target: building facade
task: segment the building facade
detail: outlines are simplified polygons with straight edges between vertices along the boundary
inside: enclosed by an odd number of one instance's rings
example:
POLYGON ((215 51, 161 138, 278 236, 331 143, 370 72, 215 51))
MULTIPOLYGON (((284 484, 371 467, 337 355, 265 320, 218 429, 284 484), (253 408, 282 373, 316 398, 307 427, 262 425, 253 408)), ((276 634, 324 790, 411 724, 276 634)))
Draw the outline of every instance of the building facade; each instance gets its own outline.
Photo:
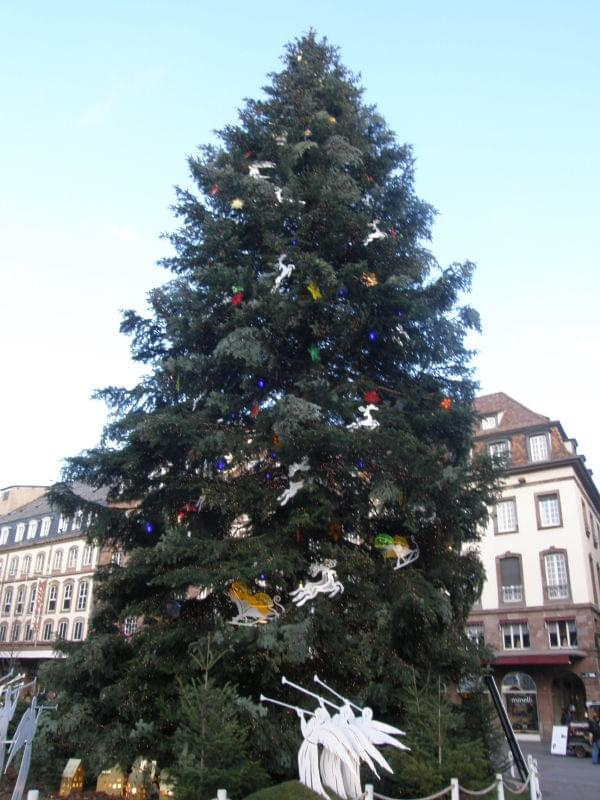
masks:
MULTIPOLYGON (((0 658, 6 666, 24 669, 29 673, 35 673, 39 662, 57 656, 53 649, 56 639, 82 641, 87 634, 93 599, 94 574, 99 564, 109 562, 112 555, 101 552, 99 548, 86 540, 90 518, 78 510, 71 518, 52 509, 45 493, 0 517, 0 658)), ((102 493, 80 485, 73 489, 84 499, 103 502, 102 493)))
POLYGON ((485 449, 507 466, 499 495, 478 548, 487 575, 483 591, 469 618, 467 633, 472 640, 488 645, 494 652, 493 671, 516 734, 522 738, 550 739, 553 725, 559 724, 567 707, 572 709, 573 719, 583 719, 589 704, 600 702, 600 547, 600 496, 575 440, 567 437, 560 422, 531 411, 501 392, 477 398, 478 427, 475 437, 475 450, 485 449))

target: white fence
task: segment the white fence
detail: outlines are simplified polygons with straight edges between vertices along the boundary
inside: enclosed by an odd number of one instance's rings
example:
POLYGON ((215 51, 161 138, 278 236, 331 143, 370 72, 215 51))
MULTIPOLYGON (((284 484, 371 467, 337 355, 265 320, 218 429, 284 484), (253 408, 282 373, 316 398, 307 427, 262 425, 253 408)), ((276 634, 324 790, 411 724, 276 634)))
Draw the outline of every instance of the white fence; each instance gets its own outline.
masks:
MULTIPOLYGON (((528 792, 529 800, 543 800, 539 780, 539 774, 537 762, 532 756, 528 754, 528 763, 529 775, 526 783, 519 783, 503 778, 501 774, 497 774, 494 781, 486 788, 479 790, 470 790, 460 786, 457 778, 452 778, 450 785, 436 793, 422 798, 415 798, 411 800, 436 800, 440 798, 449 798, 449 800, 460 800, 461 796, 474 797, 482 797, 486 796, 491 800, 505 800, 505 787, 515 794, 520 794, 526 800, 526 792, 528 792)), ((399 798, 392 798, 375 792, 373 785, 367 784, 362 800, 402 800, 399 798)), ((233 800, 228 798, 226 790, 219 789, 215 800, 233 800)))

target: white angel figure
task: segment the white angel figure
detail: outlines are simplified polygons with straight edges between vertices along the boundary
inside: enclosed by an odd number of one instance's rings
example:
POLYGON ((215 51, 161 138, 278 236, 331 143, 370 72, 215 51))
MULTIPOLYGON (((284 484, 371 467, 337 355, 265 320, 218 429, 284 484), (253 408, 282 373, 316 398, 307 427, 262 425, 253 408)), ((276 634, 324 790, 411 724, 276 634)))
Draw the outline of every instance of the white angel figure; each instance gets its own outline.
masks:
POLYGON ((373 430, 379 427, 380 423, 372 418, 372 413, 379 410, 377 405, 373 404, 369 404, 365 406, 359 406, 359 411, 363 414, 363 418, 346 426, 349 430, 355 430, 361 428, 365 428, 369 430, 373 430))
POLYGON ((368 736, 354 725, 355 717, 350 707, 346 702, 341 707, 313 692, 307 690, 282 676, 282 684, 287 685, 317 700, 326 722, 330 719, 337 728, 341 741, 350 752, 352 757, 351 763, 341 759, 334 750, 325 748, 321 751, 320 762, 321 780, 325 786, 333 790, 344 800, 356 800, 363 796, 360 778, 360 762, 364 761, 378 778, 375 762, 391 773, 393 772, 385 759, 376 749, 368 736), (324 704, 332 707, 336 712, 332 717, 324 704))
POLYGON ((334 568, 336 564, 336 560, 327 560, 321 563, 314 563, 309 566, 308 570, 310 577, 315 577, 321 572, 321 577, 317 581, 300 584, 298 588, 289 593, 294 604, 300 607, 306 603, 309 599, 314 599, 318 594, 323 593, 333 598, 336 594, 344 591, 343 585, 337 578, 337 574, 334 568))
POLYGON ((289 487, 282 492, 278 497, 279 502, 281 506, 285 506, 291 498, 292 499, 304 486, 304 480, 300 479, 302 480, 296 481, 290 481, 289 487))
POLYGON ((23 794, 27 780, 31 758, 32 745, 37 729, 38 722, 44 707, 37 708, 37 697, 33 696, 30 707, 24 713, 16 729, 10 746, 5 771, 5 774, 11 762, 20 749, 24 748, 18 775, 10 800, 22 800, 23 794))
POLYGON ((315 674, 313 680, 343 702, 341 713, 346 716, 352 726, 360 731, 375 745, 388 745, 404 750, 411 749, 392 737, 396 736, 406 736, 405 732, 393 726, 373 719, 373 710, 368 707, 360 707, 341 695, 326 684, 315 674), (354 715, 353 708, 359 712, 360 716, 354 715))
POLYGON ((247 536, 251 533, 252 529, 251 519, 248 514, 243 513, 232 520, 230 528, 229 535, 234 538, 243 538, 247 536))
POLYGON ((262 174, 261 170, 270 169, 274 169, 276 166, 275 162, 269 161, 255 161, 249 165, 249 176, 255 179, 269 180, 268 176, 262 174))
POLYGON ((288 474, 291 478, 298 472, 305 472, 310 471, 310 466, 309 461, 307 456, 304 456, 300 462, 296 462, 290 465, 288 469, 288 474))
POLYGON ((387 238, 388 234, 384 232, 379 229, 379 219, 375 219, 371 224, 370 222, 371 233, 368 234, 364 241, 365 246, 369 244, 373 241, 377 239, 382 239, 387 238))
POLYGON ((283 261, 287 258, 287 254, 280 254, 277 265, 279 272, 275 280, 274 285, 270 291, 274 292, 280 288, 282 281, 290 276, 295 268, 295 264, 284 264, 283 261))
POLYGON ((292 481, 291 478, 298 472, 308 472, 310 469, 310 465, 308 461, 308 457, 304 456, 301 462, 296 462, 290 465, 288 469, 288 473, 290 480, 289 487, 281 495, 277 496, 281 506, 286 505, 288 501, 294 497, 304 486, 304 480, 292 481))
POLYGON ((304 206, 306 205, 305 201, 301 200, 294 200, 290 198, 284 198, 283 196, 282 188, 276 186, 275 190, 275 196, 279 204, 284 203, 284 199, 288 202, 304 206))

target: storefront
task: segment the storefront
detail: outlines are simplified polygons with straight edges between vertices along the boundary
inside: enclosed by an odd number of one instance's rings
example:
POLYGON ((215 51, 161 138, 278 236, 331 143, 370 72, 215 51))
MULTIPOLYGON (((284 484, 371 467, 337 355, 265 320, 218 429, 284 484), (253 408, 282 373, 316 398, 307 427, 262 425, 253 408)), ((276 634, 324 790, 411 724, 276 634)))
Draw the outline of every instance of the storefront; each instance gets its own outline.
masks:
POLYGON ((501 690, 503 699, 509 719, 516 734, 521 736, 530 735, 537 738, 540 734, 538 714, 537 689, 535 682, 531 676, 523 672, 510 672, 502 679, 501 690))

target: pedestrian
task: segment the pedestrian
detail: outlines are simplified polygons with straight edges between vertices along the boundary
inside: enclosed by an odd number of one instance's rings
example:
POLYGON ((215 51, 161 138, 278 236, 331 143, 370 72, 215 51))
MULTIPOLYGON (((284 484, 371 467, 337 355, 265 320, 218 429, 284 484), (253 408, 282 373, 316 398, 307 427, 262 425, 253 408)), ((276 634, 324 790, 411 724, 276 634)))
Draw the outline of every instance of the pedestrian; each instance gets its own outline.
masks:
POLYGON ((600 727, 598 711, 596 709, 592 709, 588 723, 593 745, 592 750, 592 763, 598 765, 600 762, 600 727))

